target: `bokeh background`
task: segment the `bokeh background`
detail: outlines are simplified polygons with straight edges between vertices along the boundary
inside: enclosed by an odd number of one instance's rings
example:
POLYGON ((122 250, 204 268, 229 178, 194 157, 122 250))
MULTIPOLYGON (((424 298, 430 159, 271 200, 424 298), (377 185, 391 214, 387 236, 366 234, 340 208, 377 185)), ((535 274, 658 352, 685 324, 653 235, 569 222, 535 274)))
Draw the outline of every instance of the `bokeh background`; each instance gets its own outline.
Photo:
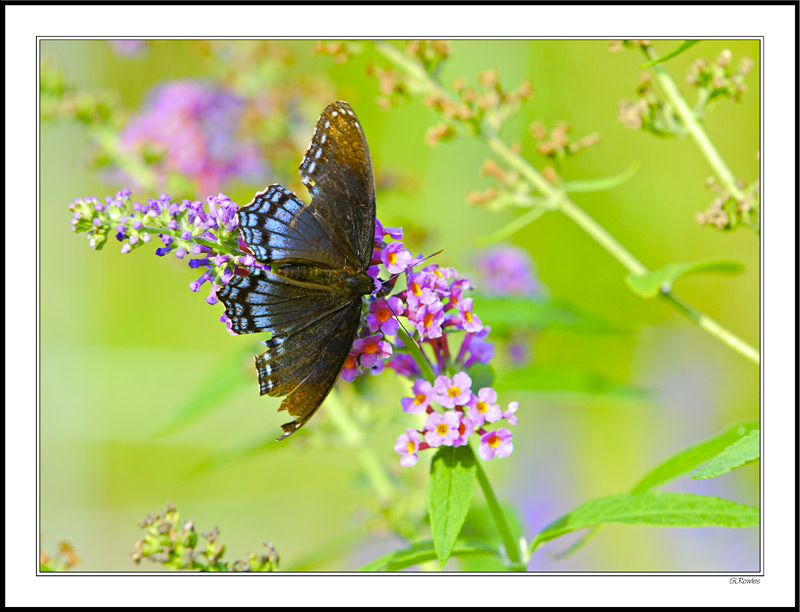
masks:
MULTIPOLYGON (((218 319, 223 310, 187 289, 196 275, 183 261, 152 256, 153 245, 123 257, 113 241, 100 253, 70 231, 68 204, 76 197, 109 195, 129 184, 136 199, 168 194, 197 200, 221 190, 242 205, 264 186, 277 181, 307 197, 295 172, 320 112, 328 102, 344 98, 356 111, 367 135, 379 183, 378 215, 385 225, 406 227, 406 244, 419 253, 445 249, 438 262, 475 275, 476 238, 504 226, 515 215, 468 205, 466 195, 492 184, 478 171, 490 152, 480 141, 464 139, 429 147, 424 135, 439 119, 417 99, 383 110, 369 65, 385 66, 367 40, 347 62, 315 51, 315 41, 251 42, 152 41, 122 44, 106 41, 42 40, 40 56, 78 91, 110 93, 126 113, 115 128, 122 135, 169 133, 179 125, 137 123, 145 109, 194 100, 182 120, 204 122, 208 154, 227 162, 197 169, 197 142, 180 144, 195 181, 176 179, 142 190, 93 149, 90 125, 58 115, 42 121, 40 146, 41 350, 41 546, 47 552, 66 539, 77 549, 83 571, 157 570, 156 564, 133 565, 129 553, 142 533, 135 522, 171 501, 203 531, 219 524, 231 560, 271 540, 280 552, 282 569, 351 570, 404 544, 376 516, 373 493, 351 451, 336 444, 324 408, 299 437, 270 446, 279 429, 278 400, 258 397, 250 358, 258 349, 254 338, 230 336, 218 319), (241 359, 241 379, 208 411, 185 426, 163 433, 164 424, 231 359, 241 359)), ((605 324, 607 330, 536 329, 523 335, 531 362, 515 365, 499 340, 496 383, 501 403, 520 400, 513 455, 484 465, 499 498, 514 508, 529 539, 550 522, 589 499, 628 490, 641 476, 672 453, 759 414, 759 369, 659 300, 642 300, 626 288, 623 268, 565 216, 551 212, 506 241, 527 251, 534 263, 538 295, 556 299, 605 324), (504 386, 504 365, 514 370, 514 385, 504 386)), ((704 184, 712 170, 691 140, 660 138, 624 127, 617 118, 619 100, 634 100, 643 57, 637 52, 609 53, 607 41, 450 41, 451 54, 440 69, 443 84, 462 76, 474 85, 478 73, 495 67, 508 89, 530 78, 537 93, 503 129, 505 141, 520 141, 524 155, 536 163, 528 124, 568 121, 577 137, 597 131, 602 140, 566 163, 564 176, 574 180, 616 175, 638 159, 641 167, 627 183, 604 192, 573 195, 583 208, 651 269, 673 262, 716 258, 742 261, 746 271, 737 277, 699 276, 679 280, 675 292, 753 345, 759 345, 759 240, 752 231, 718 232, 694 220, 715 196, 704 184)), ((758 571, 758 529, 663 529, 609 526, 571 557, 555 558, 571 541, 565 537, 537 550, 528 569, 542 571, 758 571)), ((749 182, 759 175, 759 47, 757 41, 704 41, 666 65, 683 89, 687 67, 698 57, 714 58, 725 48, 756 61, 742 102, 720 101, 704 121, 707 131, 736 176, 749 182)), ((364 383, 372 415, 362 415, 370 433, 365 442, 408 493, 410 514, 423 508, 429 452, 412 471, 401 467, 391 445, 406 426, 399 399, 410 388, 388 371, 364 383)), ((759 503, 758 463, 708 481, 677 480, 665 489, 716 495, 753 506, 759 503)), ((656 41, 660 53, 675 47, 674 41, 656 41)))

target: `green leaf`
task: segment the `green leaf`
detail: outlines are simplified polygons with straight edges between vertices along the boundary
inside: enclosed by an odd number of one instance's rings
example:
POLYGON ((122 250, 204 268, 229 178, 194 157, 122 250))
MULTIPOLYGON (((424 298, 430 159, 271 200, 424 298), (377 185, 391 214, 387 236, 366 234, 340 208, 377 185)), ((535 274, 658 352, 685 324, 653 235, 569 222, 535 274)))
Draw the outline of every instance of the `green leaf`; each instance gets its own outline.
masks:
POLYGON ((699 466, 713 458, 746 435, 760 426, 758 420, 739 424, 716 436, 683 450, 672 456, 645 475, 632 489, 632 493, 641 493, 661 484, 687 474, 699 466))
POLYGON ((523 228, 539 219, 545 212, 554 208, 544 203, 540 204, 514 219, 501 229, 489 235, 475 238, 473 242, 477 245, 483 246, 496 243, 504 240, 523 228))
POLYGON ((623 184, 633 177, 640 165, 640 161, 636 160, 620 174, 608 177, 593 179, 570 181, 564 182, 564 188, 567 193, 585 193, 609 190, 623 184))
POLYGON ((705 273, 712 273, 732 275, 739 274, 745 269, 740 262, 720 260, 710 260, 695 262, 677 262, 669 264, 660 269, 642 274, 628 274, 625 281, 633 291, 642 297, 649 298, 655 297, 661 291, 667 291, 671 290, 672 285, 678 278, 692 274, 705 273))
POLYGON ((212 367, 203 383, 194 388, 193 393, 174 411, 168 414, 155 433, 156 437, 165 435, 186 426, 213 410, 224 406, 224 400, 243 387, 251 383, 243 371, 242 365, 247 356, 252 355, 252 347, 247 346, 246 351, 238 351, 231 353, 212 367))
MULTIPOLYGON (((438 558, 436 550, 432 541, 429 540, 412 544, 406 549, 395 551, 379 558, 361 567, 358 571, 372 572, 387 571, 396 571, 438 558)), ((457 541, 451 551, 451 557, 464 557, 478 555, 500 556, 498 551, 487 544, 476 542, 457 541)))
POLYGON ((527 392, 538 393, 578 393, 599 396, 609 396, 622 399, 645 400, 649 397, 650 393, 647 389, 615 382, 597 373, 579 369, 556 366, 547 366, 533 365, 526 368, 509 372, 503 375, 498 381, 504 391, 523 393, 527 392))
POLYGON ((677 56, 699 42, 699 40, 687 40, 681 42, 676 48, 664 55, 658 58, 648 62, 640 64, 640 68, 648 67, 665 62, 677 56))
POLYGON ((560 330, 584 334, 597 334, 622 333, 630 330, 612 324, 575 306, 567 301, 538 298, 510 297, 498 297, 476 294, 474 298, 475 311, 479 314, 483 323, 492 327, 493 332, 501 332, 508 329, 517 329, 523 327, 539 330, 560 330))
POLYGON ((428 503, 431 531, 440 567, 444 567, 452 551, 465 520, 474 495, 476 472, 475 455, 468 446, 454 447, 442 446, 432 459, 428 503))
POLYGON ((760 458, 760 438, 758 429, 754 429, 732 444, 691 475, 692 479, 714 478, 760 458))
POLYGON ((607 524, 642 525, 660 527, 749 527, 759 525, 760 509, 719 498, 686 493, 649 492, 640 494, 626 493, 616 494, 587 502, 552 523, 540 532, 530 546, 531 553, 541 544, 577 530, 607 524))
MULTIPOLYGON (((737 425, 719 435, 684 450, 672 456, 645 475, 634 487, 631 492, 635 494, 644 492, 658 485, 686 474, 724 449, 758 427, 758 420, 737 425)), ((558 558, 563 558, 572 554, 578 550, 595 535, 599 527, 595 527, 565 550, 554 556, 558 558)))

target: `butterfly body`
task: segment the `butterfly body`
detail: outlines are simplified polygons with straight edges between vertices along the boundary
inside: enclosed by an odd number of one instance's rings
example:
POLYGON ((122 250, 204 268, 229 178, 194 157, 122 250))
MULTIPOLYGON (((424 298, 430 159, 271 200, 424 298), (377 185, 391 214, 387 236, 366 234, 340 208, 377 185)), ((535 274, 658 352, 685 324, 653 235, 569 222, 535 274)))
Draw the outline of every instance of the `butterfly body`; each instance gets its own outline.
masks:
POLYGON ((250 267, 243 276, 236 276, 218 292, 234 334, 271 331, 271 339, 263 343, 268 350, 255 358, 261 394, 285 398, 278 410, 287 410, 296 420, 283 425, 283 440, 304 425, 317 410, 337 380, 360 327, 362 297, 374 291, 374 281, 367 273, 373 251, 376 212, 374 176, 366 139, 354 113, 345 101, 330 103, 319 118, 312 141, 300 167, 301 178, 313 198, 309 204, 276 183, 256 194, 252 202, 238 212, 242 238, 258 262, 270 268, 250 267))
POLYGON ((291 263, 279 267, 273 265, 272 270, 276 275, 287 281, 324 290, 354 298, 370 294, 374 289, 374 282, 372 278, 362 271, 349 266, 339 269, 320 267, 312 264, 298 263, 291 263))

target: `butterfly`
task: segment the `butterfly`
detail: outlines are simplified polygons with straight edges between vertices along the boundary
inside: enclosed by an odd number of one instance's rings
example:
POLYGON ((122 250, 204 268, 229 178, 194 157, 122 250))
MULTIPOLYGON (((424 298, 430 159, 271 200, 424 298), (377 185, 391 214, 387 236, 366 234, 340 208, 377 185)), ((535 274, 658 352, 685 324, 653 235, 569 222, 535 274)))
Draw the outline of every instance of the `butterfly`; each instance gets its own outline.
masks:
POLYGON ((281 441, 298 430, 314 415, 337 381, 361 324, 362 297, 374 291, 376 283, 367 273, 373 254, 376 223, 375 181, 370 153, 362 127, 348 103, 339 100, 327 106, 317 122, 315 132, 298 171, 312 198, 309 204, 277 184, 270 185, 237 213, 241 236, 258 262, 270 268, 247 267, 247 276, 235 276, 216 293, 223 304, 233 332, 238 334, 271 331, 271 339, 263 342, 268 350, 255 358, 261 395, 284 397, 279 410, 286 410, 295 420, 282 425, 281 441))

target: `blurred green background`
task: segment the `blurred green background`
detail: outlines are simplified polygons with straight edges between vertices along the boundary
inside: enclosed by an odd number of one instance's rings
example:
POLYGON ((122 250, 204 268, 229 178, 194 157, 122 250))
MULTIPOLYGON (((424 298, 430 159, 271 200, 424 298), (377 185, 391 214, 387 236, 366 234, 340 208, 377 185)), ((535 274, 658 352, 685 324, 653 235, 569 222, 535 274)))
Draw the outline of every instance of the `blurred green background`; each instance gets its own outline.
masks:
MULTIPOLYGON (((70 231, 68 205, 74 197, 111 195, 127 183, 108 179, 86 160, 90 142, 84 125, 74 121, 46 121, 41 126, 41 548, 52 551, 63 538, 76 547, 83 571, 157 570, 156 564, 133 565, 129 554, 141 533, 135 521, 171 501, 203 531, 219 524, 231 560, 271 539, 286 570, 333 544, 330 555, 309 569, 349 571, 400 545, 401 539, 378 529, 352 549, 338 549, 335 543, 370 521, 373 494, 350 450, 308 441, 329 426, 324 408, 299 437, 211 470, 196 471, 197 466, 233 449, 276 437, 285 415, 277 415, 278 399, 259 398, 248 352, 257 353, 255 338, 231 337, 217 320, 223 311, 187 289, 196 273, 174 257, 153 257, 154 244, 124 257, 113 240, 99 253, 70 231), (184 428, 160 437, 154 434, 196 388, 214 376, 218 362, 241 355, 243 383, 213 411, 184 428)), ((505 391, 501 369, 496 383, 501 405, 520 400, 513 455, 484 465, 499 498, 515 506, 529 538, 551 521, 589 499, 629 489, 647 471, 670 454, 759 414, 759 369, 659 300, 641 300, 625 286, 623 268, 565 216, 552 212, 509 239, 529 252, 546 293, 627 331, 600 335, 543 329, 534 336, 532 369, 567 368, 652 392, 646 399, 617 393, 505 391)), ((521 142, 523 155, 536 162, 527 126, 534 120, 570 122, 576 137, 599 131, 602 141, 566 164, 565 179, 586 179, 619 174, 637 159, 642 165, 630 181, 607 192, 574 195, 574 200, 652 270, 673 261, 721 258, 742 261, 747 271, 737 277, 699 276, 679 280, 675 292, 753 345, 759 345, 759 237, 744 228, 727 234, 696 224, 695 217, 715 196, 703 185, 712 170, 691 140, 662 140, 618 123, 617 102, 634 99, 643 57, 637 52, 609 53, 607 41, 451 41, 452 53, 440 72, 445 86, 461 75, 474 85, 478 73, 494 67, 509 90, 530 77, 537 95, 503 128, 504 140, 521 142)), ((368 65, 381 62, 367 41, 362 53, 343 63, 315 53, 313 41, 274 43, 282 69, 264 69, 264 86, 277 91, 302 85, 313 90, 297 109, 302 127, 291 134, 303 151, 324 104, 343 98, 356 110, 366 133, 378 177, 392 177, 396 187, 380 192, 377 214, 384 224, 423 228, 428 236, 410 250, 428 253, 444 248, 438 263, 470 273, 475 237, 492 233, 515 216, 468 206, 465 194, 491 185, 478 171, 490 152, 477 139, 427 146, 423 137, 438 117, 418 100, 383 111, 376 103, 377 81, 366 73, 368 65)), ((560 561, 551 557, 570 543, 565 537, 537 551, 528 569, 550 571, 751 571, 759 569, 758 529, 660 529, 614 526, 605 528, 580 552, 560 561)), ((118 91, 125 109, 136 113, 151 87, 169 81, 220 77, 193 41, 150 41, 137 56, 120 55, 107 41, 41 41, 42 58, 49 55, 78 89, 118 91)), ((758 176, 759 122, 758 41, 705 41, 665 65, 684 90, 686 69, 696 57, 716 57, 723 48, 756 61, 743 102, 720 101, 704 121, 707 131, 736 176, 749 182, 758 176)), ((371 409, 380 415, 366 443, 410 489, 424 486, 429 452, 412 471, 401 467, 391 445, 406 426, 399 399, 409 389, 389 371, 367 382, 371 409)), ((759 505, 758 463, 711 481, 678 480, 666 489, 716 495, 751 505, 759 505)), ((298 176, 277 166, 257 184, 231 180, 220 189, 241 205, 270 182, 297 183, 298 176)), ((207 193, 169 193, 174 198, 204 199, 207 193)), ((676 43, 657 40, 655 48, 664 54, 676 43)), ((299 157, 284 160, 285 168, 296 169, 299 157)), ((134 191, 134 199, 159 196, 134 191)))

